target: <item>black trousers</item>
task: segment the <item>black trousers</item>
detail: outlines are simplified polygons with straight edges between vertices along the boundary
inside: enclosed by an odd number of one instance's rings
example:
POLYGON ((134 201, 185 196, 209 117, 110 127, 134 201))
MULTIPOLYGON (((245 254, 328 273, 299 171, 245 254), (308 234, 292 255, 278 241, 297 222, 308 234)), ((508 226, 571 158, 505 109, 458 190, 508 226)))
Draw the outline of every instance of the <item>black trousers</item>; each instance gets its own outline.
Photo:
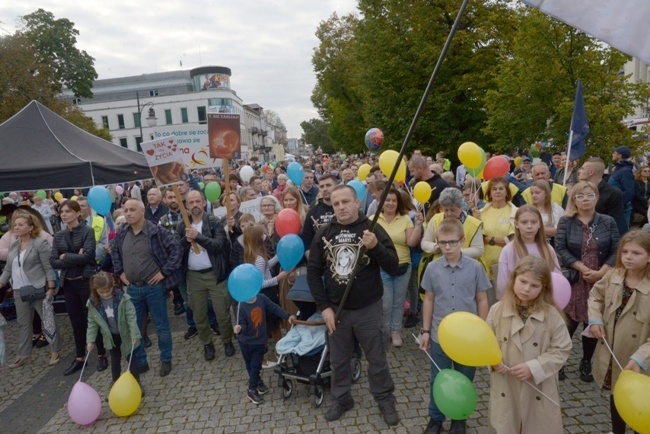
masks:
MULTIPOLYGON (((89 298, 90 294, 89 280, 84 278, 79 280, 65 280, 64 287, 65 304, 69 319, 72 326, 77 358, 84 358, 86 354, 86 336, 88 320, 87 317, 87 309, 86 304, 89 298)), ((101 333, 99 333, 96 340, 96 344, 98 355, 105 355, 106 353, 101 333)))
MULTIPOLYGON (((112 334, 113 341, 115 346, 110 350, 111 362, 111 368, 112 378, 113 382, 117 381, 121 374, 121 364, 122 354, 121 350, 122 340, 120 334, 112 334)), ((139 368, 137 364, 137 361, 133 358, 129 369, 134 377, 139 383, 139 368)), ((130 354, 124 355, 128 363, 130 354)))
MULTIPOLYGON (((626 424, 618 412, 615 405, 613 395, 610 395, 610 408, 612 424, 612 432, 615 434, 626 434, 626 424)), ((634 432, 635 434, 639 434, 635 431, 634 432)))

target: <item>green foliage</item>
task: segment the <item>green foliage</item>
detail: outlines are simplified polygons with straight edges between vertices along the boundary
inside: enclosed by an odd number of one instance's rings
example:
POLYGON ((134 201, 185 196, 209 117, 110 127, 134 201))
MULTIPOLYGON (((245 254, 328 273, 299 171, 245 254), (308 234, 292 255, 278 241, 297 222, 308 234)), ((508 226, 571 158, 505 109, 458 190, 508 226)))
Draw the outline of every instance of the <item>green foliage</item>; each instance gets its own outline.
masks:
POLYGON ((52 13, 39 8, 37 11, 22 17, 23 27, 22 33, 34 46, 38 55, 38 61, 51 67, 60 84, 64 85, 74 92, 75 96, 80 96, 92 99, 92 83, 98 76, 94 68, 94 59, 83 50, 76 48, 76 37, 80 32, 74 28, 74 23, 64 18, 56 19, 52 13))
POLYGON ((319 147, 326 153, 332 153, 336 152, 332 144, 328 135, 329 126, 327 122, 317 118, 313 118, 308 121, 303 121, 300 125, 303 130, 301 138, 305 143, 313 145, 315 149, 319 147))
MULTIPOLYGON (((650 90, 646 84, 629 82, 620 72, 629 57, 560 22, 532 9, 504 0, 471 1, 454 39, 411 139, 411 149, 418 148, 431 155, 440 150, 455 157, 457 146, 466 141, 474 141, 488 151, 504 152, 528 147, 537 140, 552 141, 558 151, 566 147, 577 79, 582 79, 586 106, 592 134, 589 138, 588 154, 608 156, 612 146, 625 144, 634 149, 641 143, 619 122, 641 103, 650 99, 650 90)), ((339 17, 335 14, 320 24, 316 33, 320 43, 315 49, 312 59, 317 80, 311 99, 328 128, 327 133, 334 147, 352 152, 363 149, 363 136, 370 127, 382 128, 385 136, 385 148, 399 149, 411 123, 428 81, 458 11, 458 1, 358 0, 359 16, 350 15, 339 17)))

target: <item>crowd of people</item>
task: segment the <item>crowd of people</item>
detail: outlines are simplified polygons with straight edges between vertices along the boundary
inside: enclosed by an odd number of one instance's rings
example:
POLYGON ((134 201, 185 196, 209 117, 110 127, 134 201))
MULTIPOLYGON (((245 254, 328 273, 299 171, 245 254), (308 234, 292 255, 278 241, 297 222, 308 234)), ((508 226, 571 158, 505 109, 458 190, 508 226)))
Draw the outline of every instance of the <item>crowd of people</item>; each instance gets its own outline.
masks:
MULTIPOLYGON (((490 425, 497 433, 563 432, 561 412, 551 399, 559 400, 558 381, 564 381, 574 332, 583 324, 579 380, 612 389, 621 371, 601 341, 606 338, 624 369, 647 373, 650 362, 650 234, 647 229, 650 167, 643 159, 633 159, 628 147, 614 149, 611 168, 598 156, 570 163, 565 177, 566 156, 558 153, 536 160, 523 150, 505 175, 485 180, 471 177, 461 164, 454 173, 443 152, 429 158, 416 149, 409 160, 406 182, 389 185, 375 155, 322 155, 301 159, 304 175, 298 186, 287 177, 287 163, 254 165, 255 175, 245 180, 239 175, 246 161, 232 166, 228 180, 216 169, 195 170, 178 188, 182 204, 172 188, 159 189, 149 180, 107 187, 113 198, 113 215, 100 217, 93 212, 83 190, 10 193, 3 198, 0 214, 7 219, 0 245, 2 301, 13 291, 20 341, 11 369, 30 363, 32 347, 51 346, 50 366, 60 362, 61 341, 53 311, 54 300, 63 299, 73 333, 76 354, 63 374, 68 376, 82 369, 87 352, 97 350, 99 372, 111 367, 113 382, 121 375, 121 359, 134 355, 129 369, 139 381, 149 369, 147 323, 151 321, 157 332, 161 378, 172 372, 173 343, 168 314, 186 315, 185 341, 198 337, 206 362, 216 359, 215 336, 219 336, 225 358, 236 354, 236 339, 250 380, 245 397, 258 405, 268 391, 259 371, 275 364, 272 346, 295 319, 296 308, 285 296, 292 286, 308 290, 330 333, 331 405, 324 418, 335 421, 353 407, 351 359, 359 344, 368 363, 369 388, 388 426, 400 423, 386 350, 403 346, 403 328, 419 328, 419 346, 432 355, 431 390, 439 369, 452 368, 473 380, 475 369, 453 361, 439 344, 438 325, 451 312, 471 312, 483 318, 494 331, 503 355, 503 363, 491 367, 490 425), (297 212, 302 222, 299 234, 304 244, 305 256, 292 271, 278 266, 276 216, 286 207, 297 212), (253 264, 264 277, 260 294, 245 303, 234 304, 227 287, 229 273, 240 264, 253 264), (559 308, 553 297, 552 273, 562 274, 572 285, 567 307, 559 308), (420 205, 413 197, 413 185, 425 181, 432 188, 429 202, 420 205), (224 193, 217 201, 208 201, 203 191, 210 182, 219 182, 224 193), (545 399, 521 384, 530 379, 547 395, 545 399), (347 184, 361 180, 366 195, 347 184), (359 167, 368 163, 370 172, 360 178, 359 167), (188 211, 189 225, 182 220, 181 205, 188 211), (381 195, 388 188, 386 199, 380 209, 381 195), (377 226, 371 231, 371 222, 377 213, 377 226)), ((440 433, 445 419, 432 394, 425 434, 440 433)), ((625 423, 611 400, 612 432, 625 433, 625 423)), ((450 433, 466 433, 466 420, 451 420, 450 433)))

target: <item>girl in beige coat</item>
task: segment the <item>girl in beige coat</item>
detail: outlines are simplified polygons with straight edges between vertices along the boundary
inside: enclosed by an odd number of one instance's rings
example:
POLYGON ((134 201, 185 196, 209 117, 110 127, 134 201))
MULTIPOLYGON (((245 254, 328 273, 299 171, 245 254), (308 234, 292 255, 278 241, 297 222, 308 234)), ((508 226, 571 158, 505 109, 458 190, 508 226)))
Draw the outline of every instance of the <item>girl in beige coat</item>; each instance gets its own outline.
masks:
POLYGON ((563 434, 561 408, 550 400, 559 403, 557 374, 568 358, 572 345, 564 320, 552 297, 551 271, 545 261, 537 256, 525 256, 512 272, 505 289, 503 299, 491 308, 486 321, 495 333, 503 356, 502 364, 492 367, 489 410, 489 421, 492 432, 500 434, 563 434), (543 394, 534 389, 531 384, 541 390, 543 394))
MULTIPOLYGON (((592 288, 588 302, 590 331, 599 341, 596 351, 593 375, 600 387, 613 389, 621 370, 613 359, 602 338, 606 339, 623 368, 647 375, 650 364, 650 233, 638 229, 625 234, 620 241, 615 269, 611 270, 592 288)), ((616 434, 625 433, 626 425, 616 409, 612 396, 610 400, 610 408, 612 423, 612 432, 616 434)))

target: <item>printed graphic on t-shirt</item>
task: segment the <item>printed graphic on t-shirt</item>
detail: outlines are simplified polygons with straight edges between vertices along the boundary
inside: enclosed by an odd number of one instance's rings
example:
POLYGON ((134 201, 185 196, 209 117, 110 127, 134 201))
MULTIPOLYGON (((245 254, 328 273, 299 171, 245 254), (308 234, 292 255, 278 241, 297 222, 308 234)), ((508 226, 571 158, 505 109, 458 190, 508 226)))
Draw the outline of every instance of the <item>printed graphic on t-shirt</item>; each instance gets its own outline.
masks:
MULTIPOLYGON (((323 238, 324 245, 327 252, 326 256, 330 271, 337 283, 346 285, 357 261, 359 250, 362 245, 361 239, 356 233, 352 233, 344 230, 335 236, 333 242, 323 238)), ((369 262, 369 257, 364 254, 363 263, 366 266, 369 262)))
POLYGON ((311 216, 314 232, 318 231, 319 228, 330 222, 334 215, 333 213, 325 213, 327 214, 322 214, 317 217, 319 218, 314 218, 314 216, 311 216))

